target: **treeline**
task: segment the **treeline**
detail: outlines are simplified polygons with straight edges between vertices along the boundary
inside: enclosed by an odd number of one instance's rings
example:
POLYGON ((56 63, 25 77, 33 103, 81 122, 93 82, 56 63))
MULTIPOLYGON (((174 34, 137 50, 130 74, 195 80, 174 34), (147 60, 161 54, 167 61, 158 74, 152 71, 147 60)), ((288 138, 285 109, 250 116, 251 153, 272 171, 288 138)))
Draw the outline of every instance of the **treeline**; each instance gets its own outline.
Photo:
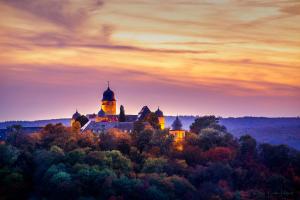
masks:
POLYGON ((99 135, 89 132, 82 132, 76 127, 68 128, 60 124, 53 125, 49 124, 39 132, 30 134, 22 134, 22 128, 18 126, 11 127, 6 142, 0 145, 0 199, 142 199, 190 199, 216 200, 221 199, 233 200, 294 199, 299 198, 300 178, 300 152, 283 145, 257 144, 255 139, 248 135, 236 139, 228 132, 225 127, 218 124, 218 119, 212 116, 196 118, 186 136, 182 151, 177 151, 173 136, 169 135, 167 130, 157 130, 138 122, 135 123, 133 132, 129 134, 116 129, 112 129, 99 135))

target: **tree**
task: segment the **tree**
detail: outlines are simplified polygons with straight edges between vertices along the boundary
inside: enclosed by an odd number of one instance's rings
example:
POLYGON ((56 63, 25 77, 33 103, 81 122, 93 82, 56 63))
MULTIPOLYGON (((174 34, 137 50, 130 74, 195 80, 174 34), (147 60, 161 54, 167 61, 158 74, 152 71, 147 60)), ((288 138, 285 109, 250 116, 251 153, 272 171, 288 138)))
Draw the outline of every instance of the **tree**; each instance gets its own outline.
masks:
POLYGON ((118 149, 119 150, 123 153, 128 154, 130 150, 130 147, 131 139, 129 135, 130 134, 125 133, 118 129, 112 128, 107 131, 107 133, 100 134, 100 145, 101 149, 108 150, 114 150, 118 149))
POLYGON ((219 118, 214 117, 216 116, 210 115, 212 116, 205 116, 196 118, 195 120, 190 127, 190 131, 194 133, 199 134, 201 131, 202 130, 206 128, 212 128, 216 129, 220 131, 226 131, 226 130, 225 126, 219 125, 219 118))
POLYGON ((135 121, 133 124, 133 133, 135 134, 139 133, 145 129, 145 124, 141 121, 135 121))
POLYGON ((165 185, 168 189, 172 195, 170 195, 175 197, 170 199, 189 199, 189 197, 192 197, 194 192, 196 191, 196 189, 188 180, 183 177, 180 177, 176 175, 175 175, 168 177, 164 178, 165 185))
POLYGON ((159 119, 158 118, 156 114, 152 112, 147 116, 146 121, 149 122, 150 125, 155 129, 160 129, 159 119))
POLYGON ((73 122, 71 127, 72 131, 72 132, 77 133, 79 133, 81 128, 81 125, 79 121, 74 121, 76 122, 73 122))
POLYGON ((63 171, 59 171, 58 173, 54 174, 51 178, 49 182, 50 187, 54 188, 53 189, 52 192, 54 192, 50 195, 53 195, 55 197, 60 196, 58 197, 63 197, 63 198, 75 196, 73 188, 74 185, 73 184, 71 175, 67 172, 63 171))
POLYGON ((26 199, 29 197, 26 197, 26 190, 25 190, 27 186, 25 181, 24 179, 24 175, 20 173, 16 172, 13 172, 8 174, 4 177, 1 177, 0 183, 1 187, 0 191, 1 199, 26 199), (3 186, 4 186, 6 195, 3 195, 1 191, 3 190, 2 187, 3 186))
POLYGON ((41 145, 46 148, 48 148, 52 146, 52 145, 56 145, 65 150, 69 150, 74 149, 78 147, 77 142, 78 136, 78 132, 74 132, 70 130, 72 129, 66 127, 61 124, 57 124, 53 125, 54 124, 47 124, 41 131, 41 145))
POLYGON ((287 180, 284 176, 276 174, 275 174, 268 177, 267 182, 267 187, 270 191, 270 192, 274 193, 275 192, 279 193, 292 192, 291 190, 291 186, 290 181, 287 180))
POLYGON ((144 167, 143 165, 143 169, 142 171, 146 173, 161 173, 165 172, 166 169, 168 164, 167 161, 167 159, 163 158, 148 158, 145 162, 144 167))
POLYGON ((256 141, 252 136, 248 135, 244 135, 240 137, 239 141, 240 145, 239 152, 239 157, 241 160, 245 160, 249 161, 254 159, 255 158, 257 153, 256 149, 256 145, 257 145, 256 141))
POLYGON ((116 150, 111 150, 113 151, 108 151, 104 152, 104 160, 110 161, 106 163, 113 169, 119 173, 123 173, 128 174, 130 171, 132 167, 132 164, 130 160, 124 156, 123 156, 121 152, 116 150))
POLYGON ((86 147, 89 148, 97 149, 99 146, 99 138, 96 134, 89 130, 87 131, 86 131, 82 133, 78 134, 78 139, 77 144, 82 148, 86 147))
POLYGON ((6 145, 0 144, 0 169, 5 166, 10 166, 14 164, 17 160, 20 154, 20 151, 15 147, 10 145, 6 145))
POLYGON ((189 145, 185 145, 183 149, 183 156, 186 162, 189 166, 194 166, 198 164, 203 164, 203 163, 205 160, 203 153, 203 150, 201 149, 197 146, 189 145))
POLYGON ((212 148, 205 152, 205 156, 207 160, 216 161, 214 162, 218 161, 227 162, 233 160, 235 157, 235 153, 231 148, 225 147, 214 147, 216 148, 212 148))
POLYGON ((168 133, 168 130, 155 130, 150 141, 150 148, 155 149, 155 147, 158 151, 156 154, 157 156, 168 155, 168 153, 170 153, 172 149, 173 141, 174 140, 173 136, 168 133))
POLYGON ((150 129, 146 129, 140 132, 134 133, 133 142, 140 152, 141 154, 145 149, 149 148, 149 145, 153 135, 153 130, 150 129))
POLYGON ((202 129, 198 136, 198 146, 204 150, 208 150, 213 147, 220 146, 227 147, 231 147, 236 148, 237 144, 233 137, 230 133, 224 132, 221 131, 213 128, 204 128, 206 129, 202 129))
POLYGON ((292 159, 290 157, 290 149, 285 145, 272 145, 264 143, 264 144, 259 145, 259 157, 262 163, 264 163, 267 167, 273 171, 278 172, 282 172, 286 171, 286 170, 290 164, 292 159))
POLYGON ((300 178, 300 152, 284 145, 259 144, 258 149, 256 140, 248 135, 240 137, 238 141, 228 132, 219 130, 212 126, 202 128, 198 134, 187 132, 184 144, 184 148, 182 152, 172 151, 172 139, 167 130, 155 130, 146 122, 137 122, 134 132, 129 134, 116 129, 111 129, 99 137, 90 131, 81 133, 61 124, 49 124, 39 132, 32 134, 20 134, 16 137, 11 138, 12 145, 7 142, 0 145, 0 199, 7 199, 130 199, 207 199, 211 200, 228 199, 254 199, 261 200, 265 198, 265 192, 273 193, 288 194, 287 199, 295 199, 299 196, 300 178), (145 124, 150 126, 145 128, 145 124))
POLYGON ((10 144, 14 146, 18 146, 20 143, 19 141, 23 135, 22 132, 22 126, 20 125, 13 125, 7 128, 7 136, 6 141, 10 144))
POLYGON ((67 153, 66 157, 66 161, 72 165, 76 164, 74 163, 79 163, 83 162, 86 155, 86 150, 81 148, 77 148, 77 149, 71 151, 67 153))
POLYGON ((126 120, 125 112, 124 107, 122 104, 120 107, 119 121, 120 122, 125 122, 126 120))

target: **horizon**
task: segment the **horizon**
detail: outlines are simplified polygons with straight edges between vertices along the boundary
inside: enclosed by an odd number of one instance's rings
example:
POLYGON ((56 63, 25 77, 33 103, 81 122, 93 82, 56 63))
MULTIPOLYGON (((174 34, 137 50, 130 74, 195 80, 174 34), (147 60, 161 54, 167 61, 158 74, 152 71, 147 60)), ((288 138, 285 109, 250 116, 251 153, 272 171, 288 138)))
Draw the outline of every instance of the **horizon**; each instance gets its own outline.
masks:
POLYGON ((76 109, 82 114, 98 113, 100 106, 100 101, 108 80, 117 98, 117 113, 120 105, 124 105, 126 113, 137 114, 143 106, 147 104, 153 112, 159 106, 165 115, 212 115, 226 117, 241 117, 245 116, 264 117, 300 117, 300 23, 300 3, 293 1, 240 1, 230 0, 196 1, 167 0, 163 2, 146 0, 141 1, 123 0, 88 0, 84 2, 62 0, 46 1, 48 0, 32 1, 5 0, 0 2, 0 94, 0 121, 55 119, 71 117, 76 109))
MULTIPOLYGON (((300 116, 295 116, 279 117, 281 116, 276 117, 258 116, 235 116, 237 117, 229 116, 225 116, 227 117, 221 116, 216 116, 217 118, 224 119, 228 119, 232 118, 234 119, 251 118, 258 118, 275 119, 285 119, 296 118, 300 118, 300 116)), ((47 118, 41 119, 23 120, 10 120, 0 121, 0 123, 13 122, 28 122, 43 121, 60 120, 69 120, 72 118, 70 117, 62 117, 58 118, 47 118)), ((178 115, 179 118, 180 117, 196 117, 194 118, 200 117, 207 116, 209 115, 178 115)), ((177 115, 164 115, 164 117, 176 117, 177 115)), ((125 114, 128 115, 134 115, 136 114, 132 114, 128 113, 130 114, 125 114)), ((83 113, 79 113, 84 115, 86 115, 83 113)), ((215 116, 214 114, 213 116, 215 116)))

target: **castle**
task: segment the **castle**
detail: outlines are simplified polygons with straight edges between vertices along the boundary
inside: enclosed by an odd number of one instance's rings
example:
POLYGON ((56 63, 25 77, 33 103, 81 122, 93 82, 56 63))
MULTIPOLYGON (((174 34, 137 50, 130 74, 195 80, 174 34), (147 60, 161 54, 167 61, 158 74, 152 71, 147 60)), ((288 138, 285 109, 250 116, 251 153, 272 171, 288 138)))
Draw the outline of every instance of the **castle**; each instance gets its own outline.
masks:
MULTIPOLYGON (((102 98, 100 102, 99 110, 97 114, 88 114, 84 116, 80 114, 77 110, 73 115, 71 121, 71 127, 77 121, 81 121, 81 118, 86 118, 86 123, 82 124, 81 131, 89 130, 95 133, 100 133, 111 128, 117 128, 125 132, 132 132, 133 128, 134 121, 140 121, 146 124, 150 124, 147 121, 148 118, 152 113, 148 106, 144 106, 138 114, 139 115, 125 115, 125 112, 122 120, 121 115, 117 115, 117 101, 115 97, 115 93, 110 89, 109 82, 107 88, 103 93, 102 98)), ((170 131, 170 134, 174 135, 175 141, 179 141, 183 139, 185 134, 185 131, 181 129, 182 125, 177 115, 177 117, 174 122, 170 131)), ((158 109, 154 113, 158 120, 159 127, 161 130, 165 129, 165 118, 163 113, 158 106, 158 109)), ((124 108, 121 104, 121 109, 124 113, 124 108)))

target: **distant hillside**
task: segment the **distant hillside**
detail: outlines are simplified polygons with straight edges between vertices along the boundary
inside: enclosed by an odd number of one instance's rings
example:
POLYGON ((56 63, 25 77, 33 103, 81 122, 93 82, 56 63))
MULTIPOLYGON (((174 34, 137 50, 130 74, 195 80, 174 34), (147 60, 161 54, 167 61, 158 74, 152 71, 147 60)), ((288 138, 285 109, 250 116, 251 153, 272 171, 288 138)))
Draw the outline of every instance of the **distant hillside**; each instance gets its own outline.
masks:
MULTIPOLYGON (((243 117, 239 118, 224 118, 220 119, 220 124, 224 125, 230 133, 239 138, 242 135, 248 134, 254 137, 259 142, 265 142, 273 144, 286 144, 299 150, 300 150, 300 118, 276 118, 254 117, 243 117)), ((194 122, 195 117, 191 116, 180 117, 184 127, 184 129, 189 130, 189 126, 194 122)), ((167 117, 166 122, 166 127, 170 126, 175 118, 176 117, 167 117)))
POLYGON ((45 120, 27 121, 14 121, 0 122, 0 129, 6 129, 6 127, 17 124, 22 126, 25 127, 42 127, 50 123, 54 124, 59 123, 61 123, 65 125, 65 126, 69 126, 70 124, 70 119, 68 118, 62 118, 60 119, 53 119, 45 120))
POLYGON ((300 150, 300 117, 294 118, 267 118, 247 117, 244 118, 225 118, 219 121, 221 124, 227 127, 228 131, 235 135, 236 137, 240 137, 241 135, 248 134, 254 137, 259 142, 265 142, 273 144, 286 144, 299 150, 300 150))
MULTIPOLYGON (((249 134, 256 138, 258 142, 265 142, 273 144, 286 144, 290 146, 300 150, 300 118, 275 118, 253 117, 242 117, 240 118, 222 118, 220 121, 221 124, 227 127, 228 131, 237 137, 245 134, 249 134)), ((41 120, 35 121, 18 121, 0 122, 0 129, 4 129, 8 126, 15 124, 19 124, 25 127, 41 127, 47 124, 52 123, 61 123, 68 126, 71 120, 67 118, 62 119, 41 120)), ((189 127, 193 122, 195 118, 194 116, 180 116, 184 129, 189 130, 189 127)), ((174 116, 166 116, 166 127, 170 127, 175 118, 174 116)))

